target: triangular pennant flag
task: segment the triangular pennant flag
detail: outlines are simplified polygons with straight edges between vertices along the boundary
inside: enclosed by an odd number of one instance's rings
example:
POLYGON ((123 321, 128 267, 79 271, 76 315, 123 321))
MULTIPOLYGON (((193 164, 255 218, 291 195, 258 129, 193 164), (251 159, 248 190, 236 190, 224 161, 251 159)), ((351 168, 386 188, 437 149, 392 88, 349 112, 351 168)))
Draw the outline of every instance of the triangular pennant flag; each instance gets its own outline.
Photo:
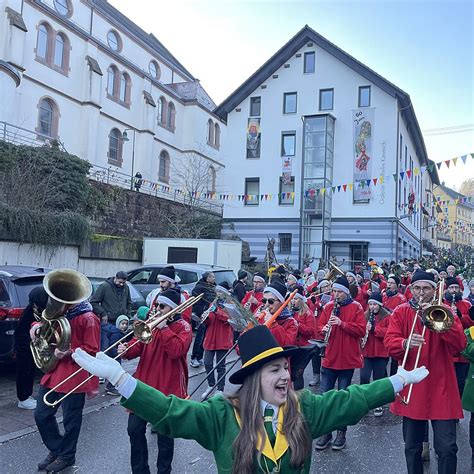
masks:
POLYGON ((474 160, 474 153, 470 153, 471 156, 474 160))
POLYGON ((426 172, 427 168, 428 167, 424 165, 422 166, 421 167, 421 171, 422 173, 426 172))
POLYGON ((411 172, 413 171, 409 170, 406 170, 406 174, 409 180, 411 177, 411 172))
POLYGON ((347 184, 343 184, 342 187, 343 187, 343 191, 346 192, 347 188, 347 184))
POLYGON ((321 188, 321 194, 323 194, 324 195, 326 191, 326 188, 321 188))
POLYGON ((415 167, 414 170, 414 175, 417 176, 418 176, 419 172, 420 171, 418 167, 415 167))
POLYGON ((334 185, 332 188, 331 186, 332 193, 335 193, 335 189, 336 189, 334 185))
POLYGON ((383 184, 385 180, 385 178, 382 174, 382 176, 380 176, 379 180, 380 184, 383 184))
POLYGON ((337 187, 339 193, 341 190, 341 185, 339 185, 337 187))
POLYGON ((440 170, 442 163, 443 162, 438 162, 440 163, 436 163, 436 165, 438 169, 439 170, 440 170))
POLYGON ((373 180, 372 180, 374 184, 374 185, 378 185, 377 184, 378 179, 377 178, 373 178, 373 180))
POLYGON ((404 179, 404 175, 405 173, 403 170, 401 173, 400 171, 400 176, 402 180, 404 179))
POLYGON ((371 181, 370 179, 369 179, 366 180, 366 184, 369 188, 371 181))
POLYGON ((450 165, 450 161, 452 160, 445 160, 444 164, 445 163, 447 167, 448 169, 450 165))
POLYGON ((454 158, 452 160, 454 166, 456 166, 458 158, 458 157, 454 158))
POLYGON ((395 183, 397 180, 397 173, 394 173, 393 176, 395 183))
POLYGON ((461 158, 464 164, 466 163, 467 155, 463 155, 462 157, 461 155, 461 158))
POLYGON ((349 183, 348 186, 349 186, 349 190, 352 191, 353 189, 353 183, 349 183))

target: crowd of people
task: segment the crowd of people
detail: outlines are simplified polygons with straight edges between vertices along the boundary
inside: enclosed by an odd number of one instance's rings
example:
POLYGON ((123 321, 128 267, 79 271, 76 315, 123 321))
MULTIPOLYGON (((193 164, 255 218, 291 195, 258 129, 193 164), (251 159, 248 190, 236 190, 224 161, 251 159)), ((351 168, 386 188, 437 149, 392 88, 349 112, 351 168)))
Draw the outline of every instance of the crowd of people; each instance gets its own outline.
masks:
MULTIPOLYGON (((474 281, 464 281, 451 261, 443 268, 426 268, 420 260, 382 266, 372 259, 345 272, 332 265, 329 269, 292 271, 280 265, 270 274, 239 271, 235 283, 216 285, 214 273, 206 271, 190 295, 182 290, 172 265, 160 270, 159 287, 147 297, 147 307, 138 311, 141 319, 165 316, 153 329, 153 337, 146 343, 135 337, 121 342, 116 348, 117 361, 100 352, 124 336, 130 317, 130 296, 127 292, 126 275, 121 272, 103 284, 90 300, 68 307, 66 315, 73 328, 71 348, 57 355, 60 364, 42 378, 34 416, 48 454, 37 468, 56 473, 73 464, 86 394, 97 393, 98 379, 94 377, 62 401, 65 434, 60 435, 55 417, 57 408, 46 405, 41 397, 80 366, 107 382, 107 392, 121 395, 124 406, 130 410, 127 429, 130 440, 132 473, 150 473, 145 429, 149 421, 157 433, 158 450, 157 473, 171 473, 175 438, 191 438, 214 453, 219 472, 309 472, 313 438, 316 451, 345 449, 347 425, 355 424, 371 409, 376 417, 384 416, 384 405, 390 403, 391 412, 401 417, 407 472, 423 473, 423 462, 429 460, 428 422, 432 428, 439 473, 456 473, 457 459, 456 424, 463 416, 463 407, 470 412, 470 444, 474 451, 474 385, 472 381, 474 354, 474 281), (188 371, 203 365, 207 375, 200 402, 188 401, 188 371), (235 347, 241 359, 241 368, 232 374, 228 381, 241 387, 234 395, 227 394, 226 385, 226 359, 235 347), (428 325, 434 304, 440 303, 446 314, 441 328, 428 325), (233 324, 228 302, 233 301, 232 308, 249 321, 243 332, 233 324), (139 359, 133 378, 121 368, 120 359, 139 359), (311 365, 310 390, 305 390, 304 369, 311 365), (199 298, 195 304, 179 311, 190 297, 199 298), (355 371, 360 369, 360 384, 355 384, 355 371)), ((87 378, 85 371, 53 393, 56 399, 87 378)), ((31 321, 30 337, 37 338, 39 323, 31 321)))

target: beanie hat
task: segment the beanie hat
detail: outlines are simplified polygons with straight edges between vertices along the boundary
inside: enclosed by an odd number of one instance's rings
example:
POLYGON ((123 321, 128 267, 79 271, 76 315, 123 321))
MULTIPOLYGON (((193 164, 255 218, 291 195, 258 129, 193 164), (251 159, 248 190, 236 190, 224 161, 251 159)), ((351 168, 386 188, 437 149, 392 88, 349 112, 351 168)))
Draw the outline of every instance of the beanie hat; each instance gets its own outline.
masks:
POLYGON ((295 282, 297 282, 298 278, 293 274, 290 274, 289 276, 288 274, 287 281, 292 280, 295 282))
POLYGON ((318 281, 323 280, 327 272, 324 270, 318 270, 317 273, 317 279, 318 281))
POLYGON ((436 283, 433 274, 419 269, 413 274, 411 281, 411 285, 412 285, 416 282, 424 282, 428 283, 434 287, 436 287, 436 283))
POLYGON ((264 289, 264 292, 269 292, 273 294, 280 302, 284 302, 285 298, 287 292, 287 289, 284 284, 281 283, 277 281, 274 281, 264 289))
POLYGON ((264 274, 261 272, 257 272, 256 274, 255 272, 253 279, 256 280, 260 281, 265 283, 266 282, 266 278, 264 274))
POLYGON ((115 324, 118 329, 120 324, 120 323, 125 320, 126 320, 128 324, 129 320, 129 318, 125 315, 122 314, 117 317, 116 322, 115 324))
POLYGON ((330 282, 328 280, 324 279, 322 280, 318 283, 317 288, 320 288, 324 286, 330 285, 330 282))
POLYGON ((393 279, 397 285, 398 287, 400 284, 400 278, 397 276, 392 274, 388 276, 388 279, 393 279))
POLYGON ((146 320, 150 309, 148 306, 140 306, 137 311, 137 313, 136 315, 139 320, 146 320))
POLYGON ((164 280, 169 282, 174 283, 176 282, 175 278, 176 278, 174 266, 170 266, 163 268, 160 272, 158 276, 158 280, 164 280))
POLYGON ((448 277, 445 281, 445 288, 447 288, 452 285, 459 285, 459 284, 458 280, 454 277, 448 277))
POLYGON ((308 275, 312 273, 312 269, 310 267, 306 267, 303 271, 304 273, 308 275))
POLYGON ((238 271, 238 280, 240 280, 246 278, 248 275, 247 271, 246 271, 242 269, 238 271))
POLYGON ((353 278, 355 281, 356 277, 355 274, 352 272, 346 272, 346 277, 350 277, 349 276, 353 278))
POLYGON ((163 304, 170 306, 173 309, 177 307, 180 303, 180 292, 177 291, 172 289, 168 289, 160 293, 156 301, 163 304))
POLYGON ((298 298, 304 300, 302 301, 306 302, 306 298, 304 294, 304 288, 301 286, 299 286, 295 289, 297 289, 297 293, 294 296, 294 298, 298 298))
POLYGON ((375 293, 372 293, 368 300, 368 303, 374 303, 379 305, 382 306, 382 297, 381 293, 377 292, 373 292, 375 293))
POLYGON ((342 276, 338 277, 333 285, 333 289, 336 289, 342 291, 348 295, 350 294, 349 287, 349 283, 346 277, 347 276, 342 276))

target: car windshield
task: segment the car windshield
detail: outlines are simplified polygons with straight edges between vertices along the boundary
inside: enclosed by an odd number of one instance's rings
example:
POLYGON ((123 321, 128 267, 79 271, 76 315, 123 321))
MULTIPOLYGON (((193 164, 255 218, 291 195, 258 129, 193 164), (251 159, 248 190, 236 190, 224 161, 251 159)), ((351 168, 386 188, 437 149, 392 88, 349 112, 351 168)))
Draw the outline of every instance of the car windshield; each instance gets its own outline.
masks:
POLYGON ((220 284, 224 282, 225 281, 231 285, 232 287, 232 284, 236 278, 236 277, 233 271, 229 270, 224 270, 222 271, 214 271, 214 272, 216 279, 216 284, 220 284))
POLYGON ((18 297, 20 307, 25 307, 28 305, 29 299, 28 297, 30 292, 33 288, 41 286, 43 281, 43 276, 40 277, 16 279, 14 282, 18 297))
POLYGON ((132 299, 138 299, 143 298, 143 297, 139 291, 133 286, 127 282, 128 288, 129 286, 130 294, 132 299))

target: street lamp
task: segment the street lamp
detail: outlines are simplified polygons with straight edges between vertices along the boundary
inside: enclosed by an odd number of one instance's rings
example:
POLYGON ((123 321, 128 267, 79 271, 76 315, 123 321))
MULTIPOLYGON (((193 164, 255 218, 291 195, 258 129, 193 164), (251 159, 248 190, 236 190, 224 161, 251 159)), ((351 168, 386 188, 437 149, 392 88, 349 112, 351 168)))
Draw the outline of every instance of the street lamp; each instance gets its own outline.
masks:
POLYGON ((134 171, 135 151, 135 140, 136 130, 134 129, 127 128, 123 131, 122 138, 123 142, 127 142, 131 139, 128 138, 127 131, 131 131, 133 132, 132 151, 132 161, 131 172, 130 189, 133 190, 134 178, 134 171))

